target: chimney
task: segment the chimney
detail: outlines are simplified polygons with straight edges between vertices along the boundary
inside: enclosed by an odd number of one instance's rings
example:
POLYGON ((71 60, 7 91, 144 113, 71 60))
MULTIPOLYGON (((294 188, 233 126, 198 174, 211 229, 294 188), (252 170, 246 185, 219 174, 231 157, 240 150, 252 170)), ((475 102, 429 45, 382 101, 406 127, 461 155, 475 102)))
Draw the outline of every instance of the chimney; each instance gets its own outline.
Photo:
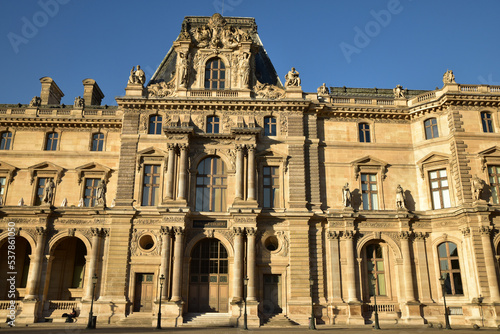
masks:
POLYGON ((41 99, 41 105, 60 104, 61 99, 64 95, 63 93, 51 77, 44 77, 40 79, 40 81, 42 86, 40 95, 41 99))
POLYGON ((104 97, 104 95, 99 87, 95 81, 95 80, 89 78, 82 81, 84 86, 84 92, 83 96, 86 105, 97 105, 97 106, 101 105, 101 102, 104 97))

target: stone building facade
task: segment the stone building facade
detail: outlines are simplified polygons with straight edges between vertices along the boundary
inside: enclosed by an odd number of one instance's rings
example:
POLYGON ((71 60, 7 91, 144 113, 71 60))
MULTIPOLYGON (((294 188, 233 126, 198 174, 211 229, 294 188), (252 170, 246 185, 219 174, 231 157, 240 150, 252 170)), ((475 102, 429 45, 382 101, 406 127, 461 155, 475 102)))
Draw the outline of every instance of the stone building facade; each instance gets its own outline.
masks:
POLYGON ((371 324, 376 296, 381 321, 417 324, 443 322, 443 290, 453 324, 482 323, 492 327, 500 323, 499 264, 500 119, 499 114, 500 86, 457 84, 451 71, 445 72, 442 88, 434 90, 372 89, 320 86, 315 93, 302 92, 300 74, 292 68, 282 84, 258 36, 254 19, 215 16, 185 18, 176 41, 149 82, 139 66, 132 68, 124 96, 116 98, 117 106, 101 106, 103 94, 95 80, 85 78, 83 97, 76 97, 73 107, 60 104, 63 92, 50 77, 41 78, 41 94, 26 105, 0 105, 0 317, 9 315, 10 239, 15 243, 15 306, 18 322, 55 321, 74 307, 82 318, 88 316, 93 295, 97 323, 154 323, 161 296, 163 325, 182 326, 200 312, 220 324, 242 325, 243 299, 247 305, 249 326, 254 327, 278 320, 307 324, 312 307, 317 324, 371 324))

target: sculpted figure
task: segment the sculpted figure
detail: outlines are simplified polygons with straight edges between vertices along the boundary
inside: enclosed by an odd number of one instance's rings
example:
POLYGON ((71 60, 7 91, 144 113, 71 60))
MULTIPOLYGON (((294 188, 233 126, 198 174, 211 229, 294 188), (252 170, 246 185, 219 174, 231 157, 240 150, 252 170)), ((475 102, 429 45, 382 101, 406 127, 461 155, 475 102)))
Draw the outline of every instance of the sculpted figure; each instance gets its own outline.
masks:
POLYGON ((44 190, 44 196, 42 200, 45 203, 51 204, 52 202, 53 197, 55 188, 55 185, 52 179, 48 179, 50 180, 46 183, 44 190))
POLYGON ((37 96, 34 96, 31 100, 29 104, 30 107, 35 107, 40 106, 41 102, 41 98, 37 96))
POLYGON ((145 82, 145 74, 143 70, 141 69, 139 65, 137 65, 137 69, 135 71, 135 67, 132 68, 130 74, 129 78, 128 83, 138 84, 142 84, 142 86, 145 82))
POLYGON ((106 192, 107 188, 106 189, 106 184, 105 180, 101 180, 97 188, 96 195, 97 205, 105 205, 106 200, 105 199, 106 192))
POLYGON ((130 77, 129 75, 128 83, 136 83, 135 80, 135 66, 133 66, 130 72, 130 77))
POLYGON ((452 70, 448 70, 444 73, 443 78, 443 83, 445 84, 452 83, 456 83, 455 81, 455 77, 452 70))
POLYGON ((318 87, 317 91, 318 95, 327 95, 329 94, 329 90, 325 83, 323 83, 322 86, 318 87))
POLYGON ((346 183, 342 189, 342 202, 344 207, 351 207, 351 193, 349 187, 349 183, 346 183))
POLYGON ((285 86, 288 87, 299 87, 301 83, 301 79, 299 77, 299 72, 294 69, 296 68, 292 67, 290 71, 286 74, 285 79, 285 86))
POLYGON ((85 107, 84 106, 84 99, 80 96, 79 96, 75 98, 74 103, 74 107, 79 108, 85 107))
POLYGON ((183 52, 179 52, 180 61, 179 72, 181 80, 180 85, 183 87, 187 87, 188 83, 188 73, 189 63, 188 65, 189 59, 189 55, 187 55, 183 52))
POLYGON ((474 199, 476 201, 481 199, 482 192, 484 188, 484 184, 482 180, 475 175, 474 176, 472 179, 472 187, 474 199))
POLYGON ((239 69, 241 81, 241 84, 242 88, 248 88, 249 84, 249 73, 250 69, 249 60, 250 55, 246 52, 243 53, 243 54, 239 56, 239 69))
POLYGON ((403 188, 399 185, 398 184, 396 191, 396 205, 398 209, 403 209, 405 208, 405 204, 403 188))
POLYGON ((61 204, 61 207, 66 207, 67 205, 67 198, 64 198, 61 204))
POLYGON ((397 85, 393 90, 394 96, 396 98, 405 98, 404 93, 403 87, 401 85, 397 85))

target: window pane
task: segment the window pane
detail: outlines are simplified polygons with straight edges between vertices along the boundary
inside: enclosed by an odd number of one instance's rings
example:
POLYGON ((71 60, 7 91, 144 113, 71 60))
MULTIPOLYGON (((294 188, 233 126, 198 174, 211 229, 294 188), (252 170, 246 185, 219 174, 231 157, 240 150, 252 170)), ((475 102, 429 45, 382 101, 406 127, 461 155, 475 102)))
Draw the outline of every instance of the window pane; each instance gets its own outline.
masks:
POLYGON ((444 208, 449 208, 451 207, 451 203, 449 194, 449 190, 448 189, 444 189, 442 192, 443 198, 443 202, 444 208))
POLYGON ((439 171, 440 173, 440 177, 446 177, 447 175, 446 169, 441 170, 439 171))
POLYGON ((434 209, 441 209, 441 203, 439 193, 439 191, 433 191, 432 193, 433 201, 433 205, 434 209))
POLYGON ((448 256, 447 253, 446 247, 446 243, 443 243, 439 245, 438 248, 439 257, 442 258, 444 258, 448 256))
POLYGON ((366 181, 367 179, 367 174, 361 174, 361 181, 366 181))
POLYGON ((440 260, 440 269, 444 271, 445 270, 449 270, 448 260, 440 260))
POLYGON ((376 182, 376 175, 374 174, 370 174, 369 177, 371 182, 376 182))
POLYGON ((431 179, 436 179, 437 177, 437 171, 433 171, 429 173, 431 179))
POLYGON ((372 204, 372 210, 378 210, 378 198, 377 194, 371 194, 372 204))
POLYGON ((460 269, 459 262, 459 260, 451 260, 451 264, 452 268, 450 269, 460 269))
POLYGON ((449 252, 450 252, 450 256, 458 256, 457 248, 456 244, 452 243, 453 242, 448 242, 449 252))
POLYGON ((453 273, 453 277, 455 289, 455 294, 463 294, 463 290, 461 277, 460 273, 453 273))
POLYGON ((386 289, 385 274, 378 274, 377 281, 378 281, 379 295, 383 295, 384 297, 386 294, 386 289))
POLYGON ((376 263, 377 267, 377 271, 384 271, 384 265, 383 261, 377 261, 376 263))
POLYGON ((264 194, 264 207, 269 208, 271 207, 271 192, 269 188, 265 188, 264 191, 263 196, 264 194))
POLYGON ((368 195, 369 194, 365 193, 363 194, 362 194, 363 210, 369 210, 369 206, 368 195))

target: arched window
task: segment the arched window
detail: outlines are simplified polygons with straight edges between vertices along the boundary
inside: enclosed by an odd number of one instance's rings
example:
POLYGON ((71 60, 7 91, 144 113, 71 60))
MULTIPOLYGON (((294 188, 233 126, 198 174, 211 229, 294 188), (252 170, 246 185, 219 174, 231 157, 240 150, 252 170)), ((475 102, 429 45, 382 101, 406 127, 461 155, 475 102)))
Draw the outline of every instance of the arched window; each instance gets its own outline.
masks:
POLYGON ((220 58, 216 57, 211 59, 206 63, 205 74, 205 89, 225 89, 225 66, 223 62, 220 58))
POLYGON ((380 244, 371 244, 366 246, 366 254, 369 292, 369 296, 378 295, 387 296, 386 285, 386 278, 384 262, 383 254, 383 250, 380 244), (376 278, 375 284, 372 283, 372 278, 376 278))
POLYGON ((270 116, 264 118, 264 127, 265 135, 268 136, 276 136, 277 132, 276 123, 276 118, 270 116))
POLYGON ((218 157, 209 157, 202 160, 198 166, 198 174, 196 180, 196 211, 217 212, 221 212, 226 211, 226 200, 227 180, 227 176, 225 173, 225 167, 223 161, 218 157))
POLYGON ((162 130, 162 117, 159 115, 153 115, 149 117, 149 125, 148 134, 161 134, 162 130))
POLYGON ((102 133, 96 133, 92 135, 92 144, 91 151, 103 151, 104 138, 104 134, 102 133))
POLYGON ((456 243, 451 242, 444 242, 438 245, 438 250, 440 270, 440 277, 443 277, 445 280, 444 286, 446 294, 453 295, 463 295, 463 288, 460 270, 460 266, 458 252, 456 243))
POLYGON ((428 139, 438 138, 439 136, 437 124, 437 119, 435 118, 431 118, 424 121, 425 133, 425 138, 428 139))
POLYGON ((215 116, 211 116, 207 117, 207 133, 215 133, 213 134, 219 133, 220 126, 220 122, 219 117, 215 116))
POLYGON ((359 141, 368 143, 371 142, 370 128, 369 124, 365 123, 360 123, 358 124, 359 136, 359 141))
POLYGON ((488 133, 492 133, 493 131, 493 122, 491 113, 485 112, 481 112, 481 116, 482 126, 483 132, 488 133))
POLYGON ((12 137, 12 133, 7 131, 1 133, 0 146, 0 150, 10 150, 12 137))
POLYGON ((45 150, 50 151, 55 151, 57 150, 58 140, 58 133, 54 132, 51 132, 46 135, 46 141, 45 150))

